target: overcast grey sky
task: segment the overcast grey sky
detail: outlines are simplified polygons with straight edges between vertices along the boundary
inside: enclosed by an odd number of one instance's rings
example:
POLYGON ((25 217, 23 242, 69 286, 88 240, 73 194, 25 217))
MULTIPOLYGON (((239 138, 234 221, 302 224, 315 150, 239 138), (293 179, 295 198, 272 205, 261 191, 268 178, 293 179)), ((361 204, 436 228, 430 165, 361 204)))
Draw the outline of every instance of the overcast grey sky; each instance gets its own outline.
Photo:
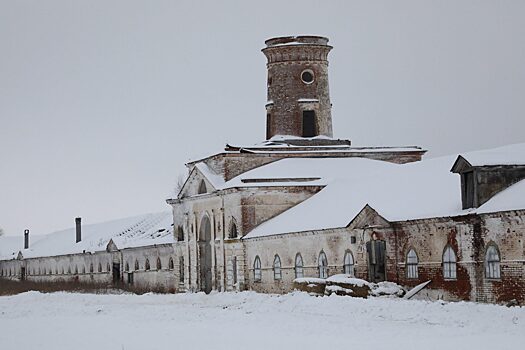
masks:
POLYGON ((328 36, 334 48, 330 55, 330 82, 334 136, 351 139, 355 145, 420 145, 430 150, 429 157, 525 141, 525 1, 421 1, 240 1, 236 2, 158 1, 44 1, 0 1, 0 225, 11 235, 20 235, 27 226, 35 235, 73 226, 75 216, 82 216, 85 224, 167 209, 166 201, 187 159, 220 150, 224 143, 256 143, 265 136, 266 60, 260 51, 266 38, 283 35, 312 34, 328 36))

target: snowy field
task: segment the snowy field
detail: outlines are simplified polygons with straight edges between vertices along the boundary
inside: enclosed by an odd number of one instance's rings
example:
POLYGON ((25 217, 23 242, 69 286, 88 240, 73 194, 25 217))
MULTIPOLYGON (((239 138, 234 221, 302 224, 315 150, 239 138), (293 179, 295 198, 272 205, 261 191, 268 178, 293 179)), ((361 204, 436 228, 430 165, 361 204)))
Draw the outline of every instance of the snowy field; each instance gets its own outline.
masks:
POLYGON ((319 298, 297 293, 282 296, 257 294, 252 292, 234 293, 160 295, 102 295, 61 293, 45 294, 30 292, 14 296, 0 298, 0 349, 119 349, 184 349, 245 349, 442 349, 523 349, 525 345, 525 308, 509 308, 500 306, 469 303, 449 303, 380 299, 365 300, 334 296, 319 298))

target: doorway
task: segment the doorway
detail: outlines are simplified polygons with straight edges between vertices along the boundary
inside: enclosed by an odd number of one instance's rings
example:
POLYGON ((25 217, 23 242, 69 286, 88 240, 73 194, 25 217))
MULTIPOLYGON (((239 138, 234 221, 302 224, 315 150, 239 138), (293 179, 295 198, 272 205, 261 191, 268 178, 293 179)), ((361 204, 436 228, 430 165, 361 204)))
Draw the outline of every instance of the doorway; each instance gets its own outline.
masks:
POLYGON ((376 233, 373 233, 371 240, 366 243, 367 257, 368 267, 369 281, 374 283, 381 282, 386 280, 386 242, 382 240, 378 239, 376 233))
POLYGON ((204 216, 201 222, 199 232, 199 270, 200 290, 208 294, 212 291, 212 273, 211 240, 211 224, 208 216, 204 216))
POLYGON ((116 263, 114 262, 112 266, 112 269, 113 283, 117 283, 121 280, 120 267, 120 263, 116 263))
POLYGON ((302 136, 305 137, 312 137, 316 136, 316 130, 315 115, 315 111, 311 110, 306 110, 308 111, 303 111, 302 120, 302 136))

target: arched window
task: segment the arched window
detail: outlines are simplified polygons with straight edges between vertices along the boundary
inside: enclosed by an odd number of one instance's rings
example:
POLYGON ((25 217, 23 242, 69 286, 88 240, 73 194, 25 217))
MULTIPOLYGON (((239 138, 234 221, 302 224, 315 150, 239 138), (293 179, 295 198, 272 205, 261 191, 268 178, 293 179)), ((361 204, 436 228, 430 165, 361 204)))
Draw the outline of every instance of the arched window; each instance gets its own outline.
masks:
POLYGON ((94 271, 94 267, 92 262, 90 265, 90 273, 93 273, 94 271))
POLYGON ((232 219, 231 221, 229 233, 229 238, 236 238, 238 237, 238 233, 236 224, 234 220, 232 219))
POLYGON ((75 266, 75 270, 73 271, 75 271, 75 275, 79 274, 78 273, 78 266, 75 266))
POLYGON ((500 257, 496 246, 492 244, 487 246, 485 257, 485 266, 486 278, 491 279, 498 279, 501 277, 500 268, 500 257))
POLYGON ((280 280, 282 279, 281 266, 281 261, 279 256, 277 255, 275 255, 273 264, 274 276, 274 280, 280 280))
POLYGON ((254 262, 254 281, 261 281, 261 262, 259 256, 256 256, 254 262))
POLYGON ((127 261, 125 264, 125 271, 128 272, 129 270, 129 264, 127 261))
POLYGON ((200 185, 199 183, 198 194, 203 194, 207 193, 207 188, 205 183, 204 180, 201 180, 200 185))
POLYGON ((135 262, 135 271, 138 271, 140 268, 140 264, 139 266, 138 258, 135 262))
POLYGON ((416 253, 414 249, 410 249, 406 257, 406 274, 408 279, 417 279, 418 277, 418 258, 416 253))
POLYGON ((354 259, 352 254, 350 251, 346 251, 344 257, 344 268, 343 270, 344 274, 348 274, 349 275, 354 276, 354 259))
POLYGON ((98 266, 98 271, 99 273, 102 272, 102 265, 100 262, 98 266))
POLYGON ((174 268, 174 262, 172 257, 170 257, 168 267, 168 269, 173 270, 174 268))
POLYGON ((456 279, 457 276, 456 255, 454 251, 451 246, 447 246, 443 254, 443 275, 444 279, 456 279))
POLYGON ((295 278, 303 278, 304 276, 304 266, 302 257, 300 253, 297 253, 295 259, 295 278))
POLYGON ((145 270, 150 270, 150 264, 149 259, 146 259, 145 264, 145 270))
POLYGON ((110 272, 111 271, 111 267, 110 263, 107 263, 107 272, 110 272))
POLYGON ((177 229, 177 241, 184 241, 184 233, 183 228, 182 226, 178 226, 177 229))
POLYGON ((68 274, 71 274, 71 266, 68 266, 68 272, 67 270, 68 274))
POLYGON ((179 281, 180 283, 184 283, 184 273, 185 269, 184 262, 184 258, 182 255, 179 259, 179 281))
POLYGON ((161 270, 162 266, 161 260, 159 256, 157 259, 157 265, 156 263, 157 270, 161 270))
POLYGON ((318 260, 319 276, 321 278, 327 278, 328 276, 328 264, 326 255, 322 250, 321 253, 320 252, 318 260))
POLYGON ((82 273, 85 274, 86 272, 86 268, 84 265, 82 268, 82 273))

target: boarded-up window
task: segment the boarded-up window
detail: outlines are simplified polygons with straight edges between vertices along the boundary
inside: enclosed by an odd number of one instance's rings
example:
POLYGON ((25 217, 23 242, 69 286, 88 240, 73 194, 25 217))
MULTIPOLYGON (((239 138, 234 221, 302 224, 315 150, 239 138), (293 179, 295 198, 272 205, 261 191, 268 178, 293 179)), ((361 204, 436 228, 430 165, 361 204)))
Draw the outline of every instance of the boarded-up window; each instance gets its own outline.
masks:
POLYGON ((310 110, 306 111, 303 111, 302 126, 302 136, 305 137, 311 137, 316 136, 315 112, 310 110))

